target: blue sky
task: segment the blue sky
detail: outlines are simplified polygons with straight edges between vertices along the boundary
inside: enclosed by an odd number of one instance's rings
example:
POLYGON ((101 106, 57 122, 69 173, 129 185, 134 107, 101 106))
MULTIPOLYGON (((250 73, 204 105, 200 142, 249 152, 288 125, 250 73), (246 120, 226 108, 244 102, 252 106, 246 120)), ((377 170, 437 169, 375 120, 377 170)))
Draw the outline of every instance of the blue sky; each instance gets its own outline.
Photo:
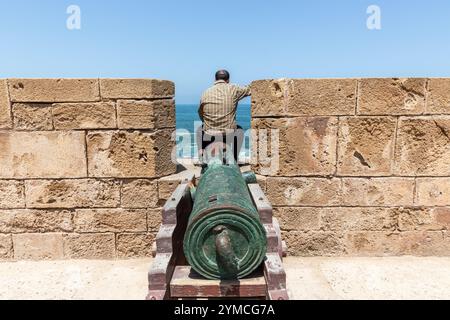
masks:
POLYGON ((10 1, 0 0, 0 77, 153 77, 172 80, 177 84, 177 103, 196 103, 203 89, 210 85, 214 72, 219 68, 230 69, 233 82, 245 84, 257 79, 285 77, 312 78, 331 77, 450 76, 450 0, 411 1, 401 0, 345 0, 286 1, 240 0, 216 1, 130 0, 126 1, 108 0, 20 0, 10 1), (382 30, 367 30, 367 7, 373 3, 381 8, 382 30), (73 3, 81 8, 81 30, 68 30, 66 9, 73 3))

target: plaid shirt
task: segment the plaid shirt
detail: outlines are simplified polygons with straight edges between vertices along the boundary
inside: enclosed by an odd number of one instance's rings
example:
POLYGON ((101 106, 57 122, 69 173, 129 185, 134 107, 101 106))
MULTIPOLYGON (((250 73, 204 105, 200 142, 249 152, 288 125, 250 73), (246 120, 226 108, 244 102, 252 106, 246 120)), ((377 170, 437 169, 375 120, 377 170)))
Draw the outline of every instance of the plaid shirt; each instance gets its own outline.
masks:
POLYGON ((224 133, 226 129, 236 129, 236 113, 238 102, 244 98, 251 95, 250 87, 240 87, 236 85, 229 84, 222 80, 220 80, 215 82, 214 86, 208 89, 203 93, 200 104, 199 115, 204 124, 204 130, 208 132, 220 132, 224 133))

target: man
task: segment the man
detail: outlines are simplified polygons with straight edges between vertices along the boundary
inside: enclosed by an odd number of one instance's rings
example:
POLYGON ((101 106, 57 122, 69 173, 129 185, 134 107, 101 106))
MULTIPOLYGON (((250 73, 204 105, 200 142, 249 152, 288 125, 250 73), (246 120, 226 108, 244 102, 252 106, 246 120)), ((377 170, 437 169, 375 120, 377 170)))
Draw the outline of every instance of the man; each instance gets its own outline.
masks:
POLYGON ((242 145, 244 137, 242 128, 236 124, 236 114, 238 102, 244 98, 251 95, 250 87, 240 87, 230 83, 230 75, 228 71, 224 70, 219 70, 215 76, 215 84, 204 92, 201 99, 199 111, 199 116, 203 123, 202 132, 196 136, 202 141, 198 144, 199 150, 201 147, 200 155, 203 155, 206 148, 212 143, 216 141, 220 141, 226 143, 228 148, 233 144, 233 153, 234 159, 237 164, 240 149, 242 145))

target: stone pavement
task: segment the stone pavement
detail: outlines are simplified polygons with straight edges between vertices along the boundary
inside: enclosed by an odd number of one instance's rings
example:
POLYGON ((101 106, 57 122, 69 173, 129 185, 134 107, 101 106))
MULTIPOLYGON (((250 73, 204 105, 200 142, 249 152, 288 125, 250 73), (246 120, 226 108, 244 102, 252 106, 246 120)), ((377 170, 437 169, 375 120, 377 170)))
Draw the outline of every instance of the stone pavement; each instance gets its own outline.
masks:
MULTIPOLYGON (((288 288, 292 299, 450 299, 450 258, 438 257, 419 258, 411 257, 367 258, 308 258, 288 257, 285 262, 288 278, 288 288)), ((145 297, 147 285, 147 272, 152 259, 104 261, 85 260, 30 262, 25 261, 0 263, 0 299, 135 299, 140 300, 145 297)))

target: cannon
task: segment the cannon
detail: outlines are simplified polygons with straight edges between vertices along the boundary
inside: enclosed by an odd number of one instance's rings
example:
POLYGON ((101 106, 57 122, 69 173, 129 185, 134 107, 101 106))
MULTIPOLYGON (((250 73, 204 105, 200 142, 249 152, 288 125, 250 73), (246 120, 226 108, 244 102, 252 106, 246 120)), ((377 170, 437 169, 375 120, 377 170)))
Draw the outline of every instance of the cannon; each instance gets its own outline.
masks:
POLYGON ((211 161, 198 179, 192 174, 182 181, 163 208, 163 221, 156 239, 154 258, 149 273, 149 287, 148 300, 211 298, 247 298, 289 300, 286 288, 286 276, 282 262, 285 251, 278 222, 272 215, 272 207, 257 182, 253 172, 242 173, 238 165, 211 161))
POLYGON ((266 254, 267 243, 265 230, 262 224, 257 210, 253 203, 245 180, 236 164, 224 165, 220 163, 214 163, 209 165, 203 174, 195 191, 195 197, 193 209, 189 219, 184 239, 184 252, 188 262, 196 272, 208 279, 239 279, 249 275, 260 266, 266 254))

